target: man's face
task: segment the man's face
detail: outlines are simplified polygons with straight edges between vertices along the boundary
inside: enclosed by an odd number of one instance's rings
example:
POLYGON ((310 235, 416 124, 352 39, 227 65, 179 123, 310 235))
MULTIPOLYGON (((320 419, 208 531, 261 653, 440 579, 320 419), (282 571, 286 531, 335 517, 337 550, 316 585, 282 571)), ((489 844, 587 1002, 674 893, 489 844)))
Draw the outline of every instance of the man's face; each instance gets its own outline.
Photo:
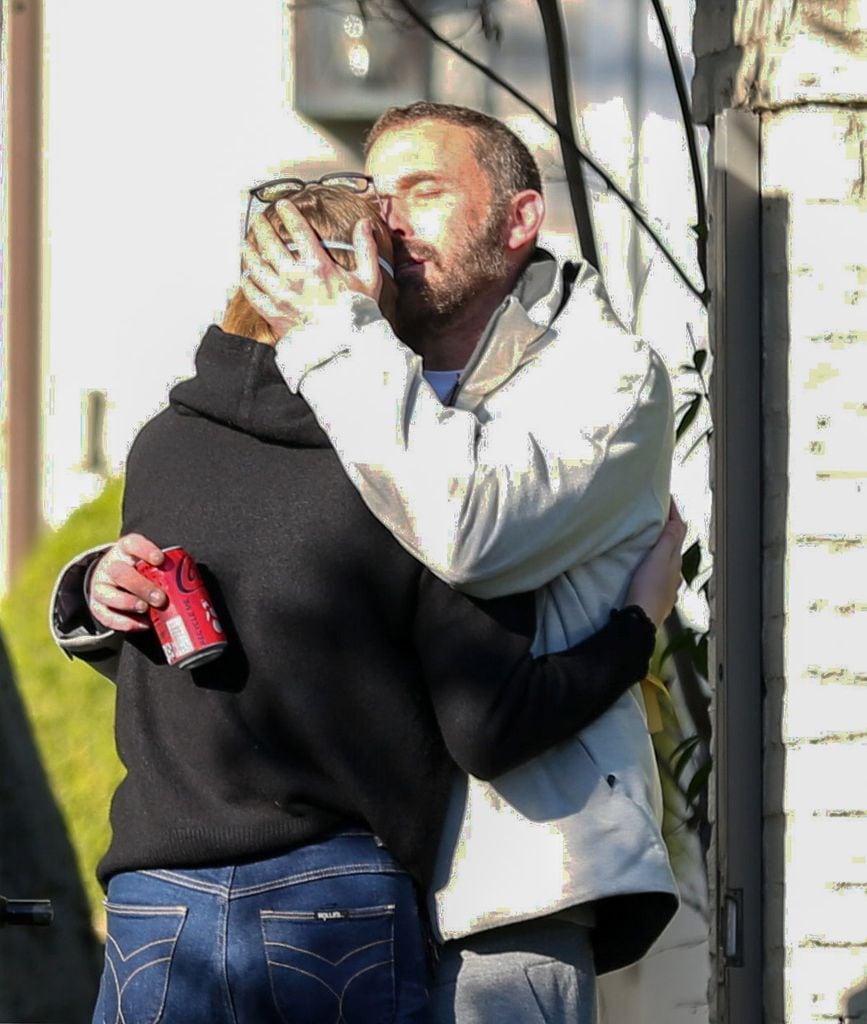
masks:
POLYGON ((505 219, 503 199, 493 196, 487 173, 480 167, 473 149, 473 136, 467 128, 436 121, 424 121, 387 132, 374 143, 367 157, 367 171, 372 175, 383 204, 383 212, 394 241, 398 290, 398 320, 401 328, 412 328, 414 323, 431 317, 448 318, 489 287, 501 285, 508 273, 504 242, 505 219))

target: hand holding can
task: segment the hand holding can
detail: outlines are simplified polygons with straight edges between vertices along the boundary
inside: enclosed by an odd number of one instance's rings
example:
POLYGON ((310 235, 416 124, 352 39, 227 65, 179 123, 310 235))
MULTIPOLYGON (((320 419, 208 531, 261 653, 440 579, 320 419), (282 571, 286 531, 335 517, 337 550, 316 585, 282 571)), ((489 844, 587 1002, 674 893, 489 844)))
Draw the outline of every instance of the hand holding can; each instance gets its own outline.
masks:
POLYGON ((154 566, 143 560, 136 562, 136 570, 163 590, 168 598, 166 604, 159 608, 149 607, 148 614, 164 652, 168 664, 184 669, 200 665, 219 656, 228 645, 210 597, 202 581, 195 562, 190 554, 179 546, 164 549, 165 558, 161 566, 154 566))

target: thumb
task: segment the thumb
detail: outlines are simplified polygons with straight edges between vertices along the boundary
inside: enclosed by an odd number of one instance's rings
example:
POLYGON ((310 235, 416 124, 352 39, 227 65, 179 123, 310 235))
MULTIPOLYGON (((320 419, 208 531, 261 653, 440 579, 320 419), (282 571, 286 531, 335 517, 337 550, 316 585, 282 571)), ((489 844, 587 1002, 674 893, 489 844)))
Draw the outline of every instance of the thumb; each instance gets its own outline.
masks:
POLYGON ((353 234, 353 243, 356 254, 356 268, 355 275, 361 284, 363 292, 378 300, 382 285, 381 271, 378 259, 379 253, 373 233, 372 223, 369 219, 364 218, 356 224, 353 234))

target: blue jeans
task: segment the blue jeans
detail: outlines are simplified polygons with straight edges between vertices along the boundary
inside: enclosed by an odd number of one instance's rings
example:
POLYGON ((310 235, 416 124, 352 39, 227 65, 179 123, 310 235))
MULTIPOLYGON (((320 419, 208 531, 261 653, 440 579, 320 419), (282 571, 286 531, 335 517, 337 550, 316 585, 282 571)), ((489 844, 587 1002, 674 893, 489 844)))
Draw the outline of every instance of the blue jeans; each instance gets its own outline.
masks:
POLYGON ((427 1023, 429 973, 426 942, 413 880, 369 834, 346 833, 268 859, 223 867, 138 871, 119 874, 110 879, 106 903, 108 924, 104 969, 93 1024, 355 1024, 427 1023))

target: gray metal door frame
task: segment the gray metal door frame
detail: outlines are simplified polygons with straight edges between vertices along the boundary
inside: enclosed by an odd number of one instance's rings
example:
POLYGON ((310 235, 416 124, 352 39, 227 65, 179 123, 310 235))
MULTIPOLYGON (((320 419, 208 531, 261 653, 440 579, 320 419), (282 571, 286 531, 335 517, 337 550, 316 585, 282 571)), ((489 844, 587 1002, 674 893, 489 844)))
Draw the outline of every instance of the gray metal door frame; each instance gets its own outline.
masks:
POLYGON ((711 787, 711 805, 715 828, 708 868, 718 912, 712 922, 712 1019, 719 1024, 761 1024, 763 1017, 763 708, 762 645, 762 344, 760 122, 758 115, 730 109, 716 117, 712 142, 711 207, 711 332, 714 360, 711 386, 714 426, 714 450, 712 466, 714 575, 712 584, 710 664, 714 679, 714 770, 711 787))

